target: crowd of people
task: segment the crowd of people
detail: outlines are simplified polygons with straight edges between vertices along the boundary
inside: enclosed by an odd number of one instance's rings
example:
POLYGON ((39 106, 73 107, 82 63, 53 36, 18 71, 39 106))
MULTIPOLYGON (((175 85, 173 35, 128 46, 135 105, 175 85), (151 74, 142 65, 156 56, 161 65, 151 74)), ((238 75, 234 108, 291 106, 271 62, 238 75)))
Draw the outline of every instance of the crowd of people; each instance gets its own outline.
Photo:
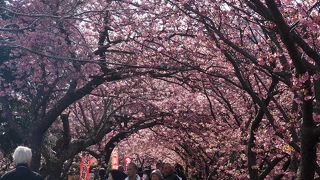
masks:
MULTIPOLYGON (((127 171, 125 171, 123 167, 119 167, 117 170, 113 170, 107 171, 103 168, 99 169, 98 177, 94 180, 186 180, 186 176, 184 175, 182 166, 178 164, 174 167, 169 163, 162 163, 160 162, 156 164, 156 169, 153 170, 149 169, 144 171, 140 171, 135 163, 130 163, 127 167, 127 171)), ((2 176, 0 180, 44 180, 38 173, 32 171, 29 167, 31 160, 32 156, 32 152, 30 148, 22 146, 18 146, 15 150, 13 154, 13 160, 16 165, 16 168, 8 172, 2 176)))
POLYGON ((103 168, 99 170, 99 178, 95 179, 97 180, 186 180, 186 177, 183 172, 182 166, 177 164, 175 168, 169 163, 157 163, 156 167, 157 168, 153 170, 147 169, 149 170, 139 171, 139 170, 136 164, 132 163, 131 162, 128 166, 126 173, 123 168, 124 167, 119 167, 119 169, 117 170, 112 170, 107 173, 107 171, 103 168))

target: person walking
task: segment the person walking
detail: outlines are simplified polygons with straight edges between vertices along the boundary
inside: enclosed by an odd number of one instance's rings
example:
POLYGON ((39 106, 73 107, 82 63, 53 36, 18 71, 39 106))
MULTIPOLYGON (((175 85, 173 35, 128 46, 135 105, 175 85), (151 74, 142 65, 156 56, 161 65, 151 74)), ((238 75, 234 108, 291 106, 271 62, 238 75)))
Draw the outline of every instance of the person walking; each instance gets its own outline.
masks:
POLYGON ((126 174, 125 176, 124 172, 117 170, 112 170, 109 172, 108 179, 109 180, 123 180, 126 178, 126 174))
POLYGON ((127 165, 129 166, 128 167, 127 171, 128 177, 124 180, 142 180, 142 178, 137 174, 138 170, 138 168, 136 164, 132 163, 131 163, 127 165))
POLYGON ((151 178, 151 180, 163 180, 163 176, 160 171, 161 170, 153 170, 150 176, 151 178))
POLYGON ((31 171, 31 169, 29 167, 31 162, 32 156, 32 152, 30 148, 23 146, 18 146, 15 150, 13 154, 13 160, 16 165, 15 169, 12 170, 3 175, 0 180, 43 180, 43 179, 38 173, 31 171))
POLYGON ((181 179, 182 180, 187 180, 187 178, 184 172, 183 166, 178 163, 176 163, 175 168, 175 170, 177 174, 181 179))
POLYGON ((180 180, 180 179, 174 172, 174 170, 171 164, 167 163, 164 163, 163 170, 163 172, 164 180, 180 180))
POLYGON ((97 180, 107 180, 108 177, 107 174, 106 170, 104 168, 100 168, 98 172, 99 175, 99 179, 97 180))

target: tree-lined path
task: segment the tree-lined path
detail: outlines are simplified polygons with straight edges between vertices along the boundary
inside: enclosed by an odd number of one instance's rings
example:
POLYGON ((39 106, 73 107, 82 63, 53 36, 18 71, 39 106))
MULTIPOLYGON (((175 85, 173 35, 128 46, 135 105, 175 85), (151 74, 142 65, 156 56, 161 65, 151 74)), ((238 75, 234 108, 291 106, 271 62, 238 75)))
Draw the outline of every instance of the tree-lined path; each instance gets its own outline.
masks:
POLYGON ((33 152, 31 167, 49 179, 64 179, 70 172, 70 168, 83 152, 99 158, 99 164, 108 164, 112 150, 116 147, 121 148, 127 153, 136 154, 147 163, 167 158, 183 164, 192 178, 207 179, 295 179, 308 180, 320 177, 320 167, 318 145, 320 133, 320 30, 320 2, 316 0, 302 1, 298 0, 89 0, 0 0, 0 167, 0 174, 10 169, 11 153, 21 143, 31 148, 33 152))

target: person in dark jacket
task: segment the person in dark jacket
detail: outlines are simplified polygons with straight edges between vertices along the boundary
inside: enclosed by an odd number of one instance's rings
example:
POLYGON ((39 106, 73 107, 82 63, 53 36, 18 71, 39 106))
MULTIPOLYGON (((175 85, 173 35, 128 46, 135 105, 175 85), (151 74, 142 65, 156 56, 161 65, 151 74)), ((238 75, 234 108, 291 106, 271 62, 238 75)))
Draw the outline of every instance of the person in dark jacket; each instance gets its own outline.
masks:
POLYGON ((178 176, 183 180, 187 180, 187 178, 185 174, 184 175, 184 171, 183 166, 178 163, 176 163, 175 168, 175 170, 178 176))
POLYGON ((178 176, 174 173, 174 169, 171 164, 167 163, 164 163, 163 170, 163 172, 164 180, 180 180, 178 176))
POLYGON ((112 170, 109 172, 108 179, 109 180, 124 180, 126 178, 126 174, 124 172, 117 170, 112 170))
POLYGON ((99 180, 107 180, 108 178, 106 171, 104 168, 100 168, 98 174, 99 172, 99 180))
POLYGON ((30 148, 22 146, 18 146, 15 150, 13 154, 13 160, 16 165, 16 168, 13 170, 8 172, 2 176, 0 180, 43 180, 43 179, 38 173, 31 171, 31 169, 29 167, 31 160, 32 156, 32 152, 30 148))

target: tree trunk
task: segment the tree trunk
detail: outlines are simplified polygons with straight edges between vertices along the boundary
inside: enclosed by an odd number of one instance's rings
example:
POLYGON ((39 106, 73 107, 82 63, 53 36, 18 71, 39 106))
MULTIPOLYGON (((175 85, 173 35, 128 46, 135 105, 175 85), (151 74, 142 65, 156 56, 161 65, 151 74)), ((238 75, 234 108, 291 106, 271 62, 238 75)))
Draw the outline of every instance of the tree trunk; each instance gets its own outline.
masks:
POLYGON ((105 164, 108 164, 110 160, 110 157, 112 152, 115 147, 115 145, 109 145, 111 146, 106 146, 105 149, 105 164))
POLYGON ((61 178, 63 167, 63 163, 59 162, 58 162, 48 165, 48 168, 46 173, 48 173, 44 176, 48 176, 46 178, 46 180, 59 180, 63 178, 61 178))
POLYGON ((314 177, 316 165, 316 147, 317 141, 316 143, 316 138, 313 136, 312 131, 313 128, 310 128, 302 127, 301 132, 301 153, 300 170, 298 175, 298 179, 301 180, 312 180, 314 177))
POLYGON ((30 145, 31 150, 32 148, 32 157, 31 166, 30 166, 32 170, 38 172, 40 167, 41 159, 42 140, 43 140, 42 136, 36 135, 32 135, 29 143, 30 145))
MULTIPOLYGON (((316 151, 317 139, 313 133, 313 131, 316 127, 313 118, 313 107, 312 100, 305 100, 303 104, 303 118, 301 130, 301 152, 300 171, 297 178, 300 180, 310 180, 314 179, 315 172, 316 166, 316 151)), ((310 83, 308 80, 306 83, 306 89, 310 91, 310 83)))
POLYGON ((250 179, 254 180, 258 180, 259 175, 258 174, 258 170, 255 168, 252 167, 257 165, 256 158, 256 153, 251 150, 255 147, 255 142, 254 144, 255 138, 255 132, 256 132, 263 117, 264 113, 262 109, 260 109, 257 114, 253 122, 252 123, 250 131, 250 136, 247 145, 247 150, 248 164, 248 168, 250 179))

